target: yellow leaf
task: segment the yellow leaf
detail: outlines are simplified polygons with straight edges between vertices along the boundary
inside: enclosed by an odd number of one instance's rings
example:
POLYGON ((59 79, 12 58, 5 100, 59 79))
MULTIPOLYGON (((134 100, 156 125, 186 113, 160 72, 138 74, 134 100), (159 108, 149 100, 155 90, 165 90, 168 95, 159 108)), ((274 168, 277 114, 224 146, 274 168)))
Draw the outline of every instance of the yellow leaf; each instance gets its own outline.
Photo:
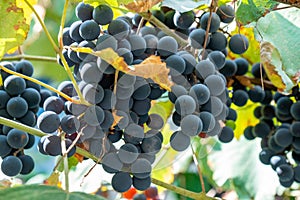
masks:
POLYGON ((143 77, 147 79, 148 78, 152 79, 154 82, 158 84, 163 88, 169 91, 171 91, 171 87, 174 83, 169 80, 169 76, 168 74, 170 70, 170 69, 166 67, 166 63, 162 62, 159 56, 156 56, 152 55, 146 59, 141 63, 137 65, 134 65, 135 69, 128 72, 128 74, 139 76, 143 77))
POLYGON ((284 68, 282 60, 280 55, 276 48, 270 43, 268 42, 262 42, 261 45, 261 61, 264 67, 266 73, 268 77, 273 84, 273 85, 277 87, 278 91, 282 92, 286 90, 287 89, 288 90, 294 86, 293 80, 292 80, 288 77, 284 71, 284 68))
POLYGON ((103 50, 94 52, 92 49, 84 47, 67 47, 77 52, 88 53, 99 57, 114 67, 115 69, 131 75, 138 76, 142 77, 146 79, 150 78, 161 87, 171 92, 171 87, 173 83, 169 78, 169 70, 166 66, 166 63, 162 62, 159 56, 155 56, 153 55, 144 60, 143 62, 137 65, 134 65, 134 69, 130 69, 124 60, 124 58, 119 56, 112 48, 108 48, 103 50))
MULTIPOLYGON (((260 47, 260 45, 256 40, 254 36, 254 33, 253 28, 243 27, 237 27, 232 33, 231 31, 231 35, 237 34, 239 33, 244 35, 248 38, 249 42, 249 46, 247 51, 244 54, 243 52, 242 57, 246 59, 252 63, 256 63, 260 61, 260 55, 258 50, 260 47)), ((235 54, 230 51, 228 53, 228 57, 232 59, 238 58, 241 57, 241 55, 236 54, 235 54)))
POLYGON ((249 126, 253 126, 257 124, 259 121, 254 115, 254 109, 259 105, 254 103, 250 102, 252 101, 247 101, 249 102, 245 106, 241 107, 238 107, 232 104, 231 107, 232 109, 236 110, 238 116, 236 122, 235 121, 236 127, 234 133, 236 139, 239 139, 244 132, 244 129, 249 126))
POLYGON ((130 10, 136 12, 140 13, 141 12, 147 12, 149 10, 155 5, 162 1, 163 0, 137 0, 135 1, 125 5, 124 6, 130 10))
POLYGON ((46 185, 57 186, 59 185, 59 177, 60 173, 58 172, 53 172, 44 182, 46 185))
MULTIPOLYGON (((24 15, 25 20, 26 18, 26 24, 30 25, 32 18, 33 11, 30 9, 24 1, 25 0, 17 0, 16 3, 17 6, 23 9, 24 15)), ((36 3, 37 5, 37 0, 28 0, 29 3, 34 6, 36 3)))
POLYGON ((27 36, 27 34, 29 30, 29 23, 30 21, 25 18, 25 13, 26 15, 30 12, 28 11, 24 11, 23 7, 19 7, 18 1, 14 0, 7 0, 3 1, 0 1, 0 20, 1 18, 0 27, 0 59, 2 58, 5 53, 14 48, 21 45, 23 43, 27 36))

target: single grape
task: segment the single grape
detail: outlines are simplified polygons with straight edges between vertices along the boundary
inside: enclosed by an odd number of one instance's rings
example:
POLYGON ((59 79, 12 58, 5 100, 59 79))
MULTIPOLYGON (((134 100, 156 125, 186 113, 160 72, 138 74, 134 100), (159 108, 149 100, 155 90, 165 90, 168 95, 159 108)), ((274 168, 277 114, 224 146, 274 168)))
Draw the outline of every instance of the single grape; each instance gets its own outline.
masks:
POLYGON ((8 132, 7 137, 7 143, 13 148, 18 149, 22 148, 26 146, 29 140, 29 137, 27 133, 16 129, 12 129, 8 132))
POLYGON ((188 29, 193 23, 195 19, 195 16, 193 11, 189 11, 187 12, 181 13, 177 11, 177 13, 176 11, 173 17, 174 23, 177 28, 184 29, 188 29))
POLYGON ((130 164, 134 162, 138 157, 138 150, 136 146, 130 143, 126 143, 120 147, 119 152, 117 154, 121 162, 125 164, 130 164))
POLYGON ((217 122, 216 121, 214 117, 210 112, 202 111, 199 116, 203 124, 202 132, 210 132, 215 126, 217 122))
POLYGON ((41 96, 39 92, 36 89, 32 88, 26 88, 22 94, 21 93, 21 97, 23 97, 26 101, 28 105, 28 108, 31 109, 36 107, 39 106, 41 100, 41 96))
POLYGON ((57 156, 62 154, 61 143, 61 138, 59 136, 55 135, 48 135, 50 136, 46 136, 42 143, 43 144, 43 148, 44 152, 52 156, 57 156))
POLYGON ((38 128, 44 132, 48 133, 52 133, 56 131, 59 128, 60 124, 60 119, 58 115, 55 112, 51 111, 45 111, 38 117, 37 124, 38 128))
POLYGON ((178 113, 183 116, 191 114, 195 111, 196 107, 196 103, 194 99, 191 96, 187 95, 183 95, 179 97, 178 97, 176 101, 175 102, 175 108, 178 113))
POLYGON ((225 77, 229 77, 234 76, 237 70, 237 66, 235 62, 231 60, 226 60, 222 68, 221 70, 220 68, 220 73, 222 73, 225 77))
POLYGON ((173 149, 177 151, 183 151, 187 149, 189 147, 190 143, 190 137, 186 135, 181 131, 176 131, 171 135, 170 140, 170 144, 173 149))
POLYGON ((230 23, 234 20, 235 14, 235 12, 232 6, 228 5, 222 5, 217 9, 216 13, 220 18, 221 21, 225 23, 230 23))
POLYGON ((129 35, 130 31, 130 27, 127 22, 126 22, 123 20, 118 19, 111 21, 111 22, 108 26, 108 30, 107 28, 108 33, 114 36, 117 40, 121 40, 125 38, 129 35))
MULTIPOLYGON (((229 64, 227 60, 225 59, 225 55, 220 51, 212 51, 212 52, 208 54, 208 58, 215 66, 217 70, 221 70, 219 71, 226 76, 225 74, 229 74, 227 73, 223 73, 221 72, 226 72, 229 70, 226 68, 229 68, 228 65, 229 64)), ((233 74, 234 74, 236 70, 235 69, 234 73, 230 72, 233 74)))
POLYGON ((176 53, 178 48, 178 44, 176 40, 172 37, 170 36, 166 36, 159 39, 157 46, 157 49, 158 53, 162 56, 166 56, 166 57, 176 53))
POLYGON ((97 126, 101 124, 104 120, 105 115, 103 110, 100 106, 94 105, 92 105, 88 107, 84 113, 84 117, 83 117, 85 122, 92 126, 97 126))
POLYGON ((75 13, 77 17, 78 18, 83 21, 90 20, 92 18, 92 14, 94 9, 90 4, 86 4, 82 2, 78 3, 75 9, 75 13))
MULTIPOLYGON (((123 164, 116 153, 112 152, 109 153, 104 155, 102 159, 102 166, 105 171, 109 173, 116 173, 120 171, 122 169, 123 165, 123 164)), ((109 134, 112 135, 114 134, 109 134)))
POLYGON ((249 96, 247 92, 243 90, 237 90, 233 92, 232 101, 234 104, 240 107, 244 106, 244 104, 245 106, 249 98, 249 96))
POLYGON ((203 126, 203 124, 200 118, 201 117, 199 117, 195 115, 187 115, 182 119, 180 124, 182 133, 183 133, 188 136, 195 136, 199 134, 202 130, 203 126))
POLYGON ((247 51, 247 50, 249 46, 249 42, 248 40, 244 35, 240 34, 236 34, 232 36, 229 41, 229 48, 233 53, 238 54, 242 54, 247 51))
POLYGON ((170 75, 182 74, 185 70, 186 66, 186 64, 183 58, 175 54, 176 55, 172 55, 168 57, 165 61, 166 64, 169 69, 170 67, 170 75))
POLYGON ((10 99, 7 103, 6 108, 7 112, 11 117, 20 118, 24 116, 27 113, 28 109, 28 105, 25 99, 19 96, 17 97, 10 98, 10 99))
POLYGON ((79 30, 82 23, 82 21, 75 21, 75 23, 74 21, 70 27, 69 32, 69 36, 70 34, 71 39, 79 43, 80 42, 84 39, 80 36, 79 30))
POLYGON ((61 120, 61 127, 64 132, 68 134, 71 134, 77 132, 80 126, 80 122, 79 121, 75 116, 71 115, 68 115, 64 116, 61 120))
POLYGON ((215 96, 219 95, 224 91, 226 87, 224 86, 226 86, 224 81, 221 76, 217 75, 211 75, 207 77, 204 81, 205 85, 209 88, 211 95, 215 96))
POLYGON ((60 97, 54 96, 50 96, 50 97, 46 99, 43 105, 43 109, 46 111, 52 111, 56 113, 56 114, 60 114, 64 109, 64 102, 60 97))
MULTIPOLYGON (((200 28, 201 29, 196 29, 192 31, 189 35, 189 36, 188 40, 190 45, 194 48, 199 49, 203 48, 205 40, 206 32, 205 30, 200 28)), ((210 40, 210 37, 208 37, 206 44, 208 44, 210 40)))
POLYGON ((131 186, 133 181, 129 173, 125 172, 117 172, 112 178, 111 183, 114 190, 118 192, 124 192, 128 190, 131 186))
POLYGON ((145 39, 141 36, 137 35, 131 35, 128 37, 128 41, 130 42, 131 47, 131 51, 134 56, 140 56, 145 52, 146 48, 146 43, 145 39))
POLYGON ((287 147, 292 144, 293 140, 293 136, 290 132, 289 129, 281 128, 277 130, 274 135, 275 141, 278 145, 283 147, 287 147))
POLYGON ((1 171, 6 175, 11 177, 14 176, 18 175, 22 170, 22 163, 20 159, 18 157, 14 156, 8 156, 4 158, 1 164, 1 171))
POLYGON ((143 128, 136 124, 132 123, 125 128, 124 133, 124 138, 126 142, 129 142, 133 144, 138 144, 143 140, 144 136, 144 132, 143 128))
POLYGON ((270 164, 270 161, 271 157, 275 155, 275 152, 268 148, 263 148, 261 152, 259 154, 259 158, 262 163, 268 165, 270 164))
POLYGON ((226 36, 223 33, 219 32, 215 32, 211 34, 209 42, 207 47, 212 50, 214 51, 218 50, 216 51, 223 51, 225 48, 226 50, 227 44, 228 43, 227 40, 226 36))
POLYGON ((220 25, 220 20, 219 16, 215 13, 213 12, 210 14, 210 12, 207 12, 201 16, 200 23, 202 29, 206 30, 208 26, 210 15, 213 15, 211 17, 210 27, 209 32, 211 33, 215 32, 219 29, 220 25))
POLYGON ((31 156, 27 155, 22 155, 18 157, 21 161, 22 163, 22 169, 20 173, 20 174, 24 175, 28 174, 32 172, 34 168, 34 162, 31 156))
POLYGON ((133 175, 132 181, 133 179, 133 185, 136 189, 141 191, 145 190, 149 188, 151 184, 151 177, 149 176, 145 178, 141 179, 134 176, 133 175))
POLYGON ((218 135, 219 140, 224 143, 227 143, 232 141, 234 137, 234 134, 232 128, 226 126, 224 127, 223 128, 220 134, 221 135, 218 135))
POLYGON ((5 79, 4 82, 4 88, 7 93, 11 96, 15 96, 19 95, 24 92, 24 91, 26 87, 26 83, 24 79, 18 76, 15 75, 11 75, 5 79))
POLYGON ((136 177, 141 179, 146 178, 151 175, 152 167, 151 168, 151 163, 146 159, 142 158, 138 158, 133 164, 132 162, 131 169, 131 173, 136 177))
POLYGON ((215 72, 215 67, 213 63, 209 60, 201 60, 200 63, 199 61, 195 67, 196 71, 195 72, 197 77, 201 79, 205 79, 209 76, 214 74, 215 72))
POLYGON ((33 75, 34 68, 31 62, 30 62, 26 60, 21 60, 23 61, 17 62, 17 64, 15 66, 17 72, 18 72, 25 75, 30 77, 31 76, 33 75))
POLYGON ((235 62, 237 66, 237 70, 235 74, 238 75, 244 75, 248 72, 249 64, 247 60, 243 58, 238 58, 233 61, 235 62))
POLYGON ((260 122, 254 126, 253 133, 255 135, 258 137, 263 138, 268 136, 271 130, 269 125, 265 122, 262 121, 260 122))
POLYGON ((284 182, 291 180, 294 176, 294 171, 291 165, 287 164, 283 164, 279 166, 276 169, 276 171, 278 175, 280 180, 284 182))
POLYGON ((105 25, 110 24, 113 18, 113 13, 112 9, 109 6, 102 4, 94 8, 92 15, 94 20, 99 24, 101 25, 105 25))
POLYGON ((145 153, 153 155, 157 154, 160 150, 162 146, 162 142, 161 138, 157 135, 155 135, 151 137, 145 137, 142 142, 141 144, 141 148, 144 154, 145 153))

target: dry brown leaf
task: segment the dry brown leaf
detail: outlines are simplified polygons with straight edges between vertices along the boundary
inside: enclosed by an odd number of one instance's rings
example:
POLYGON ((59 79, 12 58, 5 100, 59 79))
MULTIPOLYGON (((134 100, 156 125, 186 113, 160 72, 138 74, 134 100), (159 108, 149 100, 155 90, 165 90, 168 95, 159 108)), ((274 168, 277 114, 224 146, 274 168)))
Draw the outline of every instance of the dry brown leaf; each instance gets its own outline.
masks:
POLYGON ((251 88, 253 88, 253 86, 250 80, 248 80, 250 79, 244 76, 236 76, 236 79, 244 86, 251 88))
POLYGON ((152 79, 154 82, 158 84, 163 88, 169 91, 171 91, 171 87, 173 83, 169 78, 168 74, 169 74, 170 69, 166 67, 166 63, 162 62, 159 56, 156 56, 152 55, 146 59, 141 63, 137 65, 134 65, 135 69, 128 72, 128 74, 139 76, 152 79))
POLYGON ((163 0, 135 0, 135 1, 125 5, 124 6, 128 9, 132 11, 140 13, 141 12, 146 12, 152 8, 153 6, 162 1, 163 0))

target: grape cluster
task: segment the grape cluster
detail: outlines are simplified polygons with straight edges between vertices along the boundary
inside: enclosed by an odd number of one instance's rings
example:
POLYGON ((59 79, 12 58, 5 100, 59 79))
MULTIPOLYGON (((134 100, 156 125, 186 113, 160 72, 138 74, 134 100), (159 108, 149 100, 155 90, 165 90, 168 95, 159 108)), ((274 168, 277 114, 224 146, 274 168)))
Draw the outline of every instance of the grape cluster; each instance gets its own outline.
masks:
POLYGON ((271 96, 272 104, 262 104, 254 109, 254 116, 259 119, 259 123, 254 126, 250 126, 245 129, 244 133, 245 139, 252 140, 257 137, 262 139, 261 144, 262 149, 259 155, 259 158, 262 163, 267 165, 271 165, 272 169, 278 174, 280 183, 283 187, 290 187, 294 181, 300 183, 300 150, 299 146, 300 126, 300 93, 298 85, 297 87, 293 88, 293 93, 290 95, 284 95, 277 92, 271 96), (291 153, 291 157, 286 156, 291 153))
MULTIPOLYGON (((32 127, 36 126, 36 114, 39 109, 42 98, 46 90, 40 88, 38 84, 24 79, 18 76, 9 74, 4 71, 1 71, 1 75, 3 82, 3 86, 0 87, 0 116, 19 122, 32 127)), ((1 164, 1 171, 8 176, 15 176, 19 174, 28 174, 34 169, 34 162, 31 156, 24 154, 24 149, 29 149, 34 145, 35 137, 23 131, 3 125, 0 126, 0 155, 3 160, 1 164)), ((1 62, 0 65, 9 69, 27 76, 32 76, 34 71, 33 65, 29 61, 23 60, 19 62, 1 62)))

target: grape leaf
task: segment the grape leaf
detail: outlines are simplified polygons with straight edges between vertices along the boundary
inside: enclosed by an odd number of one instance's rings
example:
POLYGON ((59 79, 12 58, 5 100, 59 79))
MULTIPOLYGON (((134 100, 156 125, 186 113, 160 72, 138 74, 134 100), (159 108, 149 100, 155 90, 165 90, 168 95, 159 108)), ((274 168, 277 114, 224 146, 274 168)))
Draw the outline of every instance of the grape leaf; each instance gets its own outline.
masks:
POLYGON ((263 164, 259 160, 259 152, 261 151, 260 144, 260 140, 247 141, 244 137, 238 141, 234 140, 228 144, 221 144, 221 151, 213 151, 208 154, 208 161, 214 173, 213 176, 214 179, 219 186, 222 186, 230 181, 231 188, 227 189, 233 189, 238 193, 239 197, 238 199, 274 199, 274 196, 279 189, 279 182, 277 174, 273 171, 271 167, 263 164))
POLYGON ((137 65, 134 65, 134 70, 129 71, 128 74, 139 76, 143 77, 147 79, 148 78, 152 79, 153 81, 157 83, 163 88, 169 91, 172 89, 170 89, 173 84, 169 79, 168 74, 170 70, 170 69, 166 67, 166 63, 162 62, 159 56, 154 56, 152 55, 146 59, 141 63, 137 65))
POLYGON ((53 172, 44 182, 44 184, 51 186, 58 186, 59 182, 59 178, 60 174, 59 172, 53 172))
MULTIPOLYGON (((0 30, 0 60, 4 55, 4 54, 16 47, 21 45, 23 43, 27 36, 29 29, 29 24, 27 24, 30 20, 26 20, 23 7, 19 7, 19 5, 24 6, 23 4, 17 4, 16 0, 4 0, 0 2, 0 20, 1 18, 0 25, 1 29, 0 30)), ((26 11, 26 15, 28 15, 28 11, 26 11)))
POLYGON ((84 47, 67 47, 74 51, 79 52, 91 54, 99 57, 114 67, 115 69, 131 75, 138 76, 145 78, 149 78, 166 90, 171 91, 171 87, 173 83, 169 78, 168 74, 170 69, 166 68, 166 63, 162 62, 159 56, 151 56, 146 59, 141 63, 132 67, 134 68, 129 68, 125 61, 123 57, 120 57, 117 53, 112 50, 114 49, 109 48, 99 51, 94 52, 92 49, 84 47))
POLYGON ((141 12, 147 12, 149 10, 155 5, 162 1, 163 0, 139 0, 126 4, 124 4, 125 7, 132 11, 140 13, 141 12))
POLYGON ((185 0, 184 2, 180 0, 165 0, 162 2, 162 6, 165 6, 173 9, 180 12, 186 12, 192 10, 201 6, 208 5, 212 4, 211 3, 211 0, 185 0))
POLYGON ((243 24, 248 24, 256 21, 264 15, 268 10, 271 10, 279 3, 274 0, 242 0, 242 1, 238 8, 236 12, 236 17, 239 22, 243 24))
POLYGON ((53 186, 39 185, 24 185, 22 186, 14 187, 6 189, 0 190, 0 193, 1 199, 25 200, 35 200, 39 199, 48 200, 52 200, 53 198, 56 200, 81 199, 79 200, 105 200, 105 198, 99 196, 93 195, 88 194, 80 192, 74 192, 68 193, 58 188, 53 186))
POLYGON ((236 139, 240 139, 240 138, 243 134, 246 127, 255 125, 260 121, 254 117, 254 110, 257 106, 257 104, 253 103, 250 101, 248 101, 246 105, 242 107, 239 107, 232 104, 231 106, 237 113, 237 119, 235 123, 236 125, 236 127, 234 131, 234 135, 236 139))
MULTIPOLYGON (((286 91, 290 90, 292 86, 292 81, 296 81, 299 79, 300 67, 300 58, 299 56, 300 52, 299 48, 300 44, 299 38, 294 36, 300 35, 300 29, 290 21, 286 18, 276 11, 268 14, 257 22, 255 29, 256 33, 256 38, 262 42, 266 42, 271 43, 262 51, 263 55, 263 60, 266 64, 269 70, 276 71, 285 86, 286 91), (267 51, 270 54, 266 54, 267 51), (269 51, 266 50, 269 48, 269 51)), ((300 11, 294 14, 297 14, 300 18, 300 11)), ((279 79, 276 80, 280 81, 279 79)))

